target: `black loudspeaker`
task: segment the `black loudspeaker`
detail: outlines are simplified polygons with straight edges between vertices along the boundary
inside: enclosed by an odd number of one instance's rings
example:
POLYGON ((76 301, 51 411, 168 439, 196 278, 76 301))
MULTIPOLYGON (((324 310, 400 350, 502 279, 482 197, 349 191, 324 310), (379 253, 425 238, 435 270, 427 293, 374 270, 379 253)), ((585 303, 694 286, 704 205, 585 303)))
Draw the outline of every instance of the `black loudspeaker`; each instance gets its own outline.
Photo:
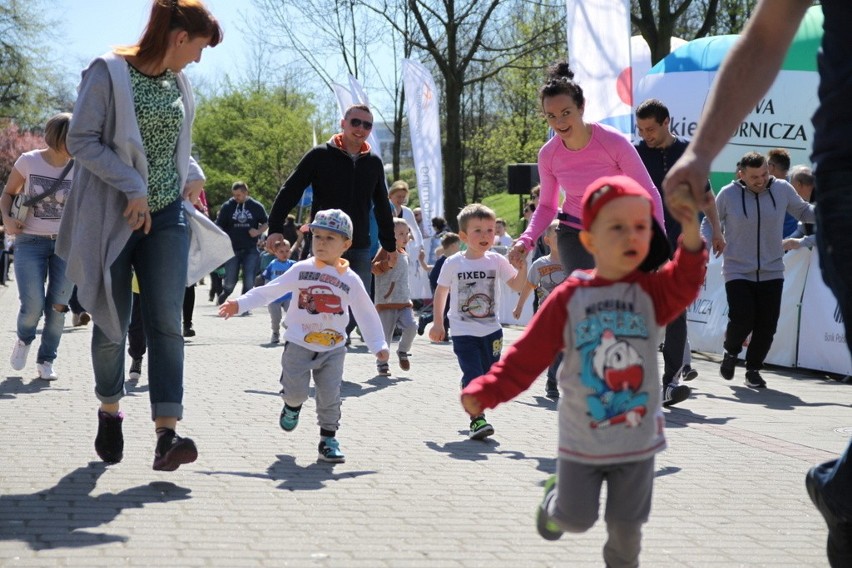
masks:
POLYGON ((539 176, 537 164, 533 163, 522 163, 518 164, 508 164, 508 193, 515 195, 526 195, 530 193, 531 188, 539 183, 539 176))

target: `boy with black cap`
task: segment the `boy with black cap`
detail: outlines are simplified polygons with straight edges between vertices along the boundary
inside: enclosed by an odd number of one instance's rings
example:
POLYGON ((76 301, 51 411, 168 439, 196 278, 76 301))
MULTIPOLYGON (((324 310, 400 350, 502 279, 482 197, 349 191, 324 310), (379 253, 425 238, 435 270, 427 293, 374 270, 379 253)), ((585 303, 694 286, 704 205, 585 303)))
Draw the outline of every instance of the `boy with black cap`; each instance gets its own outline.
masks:
POLYGON ((287 327, 284 333, 285 349, 282 355, 281 392, 284 404, 279 420, 282 429, 289 432, 297 427, 302 403, 308 398, 311 375, 315 384, 316 408, 320 429, 319 460, 341 464, 345 459, 336 438, 341 412, 340 390, 346 349, 345 345, 349 308, 353 311, 368 347, 380 361, 387 361, 389 353, 379 317, 361 280, 341 255, 352 245, 352 221, 346 213, 336 208, 317 212, 311 225, 313 257, 294 264, 290 269, 263 286, 254 288, 235 300, 230 300, 221 305, 218 313, 226 318, 274 301, 289 292, 294 295, 287 312, 287 327))
POLYGON ((586 189, 582 202, 583 228, 579 239, 595 259, 595 269, 575 271, 551 293, 518 341, 486 375, 476 378, 462 392, 462 404, 471 417, 510 399, 527 389, 561 349, 564 358, 558 376, 562 393, 559 409, 559 472, 545 483, 545 497, 538 511, 538 530, 544 539, 555 540, 566 532, 585 532, 597 521, 601 483, 607 479, 608 498, 605 516, 609 537, 603 551, 606 566, 638 566, 642 525, 649 518, 654 472, 654 455, 665 448, 657 354, 659 329, 683 310, 696 297, 705 273, 706 252, 700 235, 696 204, 686 192, 668 202, 670 212, 682 224, 683 231, 675 257, 655 272, 643 272, 648 260, 668 257, 668 242, 653 216, 653 202, 640 184, 625 176, 599 178, 586 189))

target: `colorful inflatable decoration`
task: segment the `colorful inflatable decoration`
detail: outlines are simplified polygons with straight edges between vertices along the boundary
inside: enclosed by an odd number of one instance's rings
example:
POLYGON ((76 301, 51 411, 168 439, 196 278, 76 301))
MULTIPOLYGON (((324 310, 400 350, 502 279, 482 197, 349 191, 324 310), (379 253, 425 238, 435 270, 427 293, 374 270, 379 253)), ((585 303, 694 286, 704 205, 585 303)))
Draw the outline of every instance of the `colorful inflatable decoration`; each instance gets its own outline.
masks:
MULTIPOLYGON (((816 6, 809 9, 794 39, 778 77, 770 89, 732 135, 731 140, 712 165, 711 184, 716 192, 733 179, 736 163, 743 154, 751 150, 763 153, 773 148, 785 148, 790 152, 792 164, 809 164, 813 133, 811 117, 817 106, 818 76, 816 66, 816 56, 822 36, 823 13, 821 7, 816 6)), ((657 63, 638 84, 634 93, 634 107, 647 98, 659 98, 669 107, 671 114, 671 127, 674 134, 691 138, 695 131, 711 85, 725 56, 739 36, 730 35, 702 38, 688 42, 657 63)))

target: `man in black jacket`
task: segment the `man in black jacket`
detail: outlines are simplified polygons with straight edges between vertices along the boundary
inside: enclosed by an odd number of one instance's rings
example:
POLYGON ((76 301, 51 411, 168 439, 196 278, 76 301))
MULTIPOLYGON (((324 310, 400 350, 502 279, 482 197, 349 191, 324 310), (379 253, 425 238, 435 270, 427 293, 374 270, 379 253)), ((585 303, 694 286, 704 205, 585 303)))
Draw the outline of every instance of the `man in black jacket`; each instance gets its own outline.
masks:
POLYGON ((247 183, 238 180, 232 186, 232 197, 221 206, 215 221, 230 237, 235 256, 225 263, 225 275, 222 293, 218 296, 217 305, 222 304, 235 289, 241 267, 243 274, 243 294, 253 287, 255 278, 259 270, 260 258, 257 244, 258 238, 267 230, 267 212, 261 203, 249 197, 247 183))
MULTIPOLYGON (((310 185, 313 191, 311 218, 318 211, 334 208, 340 209, 349 215, 353 223, 353 244, 344 255, 369 292, 371 288, 370 222, 369 217, 372 208, 378 225, 380 245, 397 261, 392 214, 389 201, 383 163, 380 157, 372 153, 366 140, 373 126, 373 116, 367 105, 353 105, 347 109, 341 122, 341 133, 336 134, 327 142, 311 149, 303 158, 282 186, 273 204, 269 217, 269 233, 266 246, 271 250, 281 239, 285 217, 300 200, 305 189, 310 185)), ((346 332, 355 327, 351 320, 346 332)))

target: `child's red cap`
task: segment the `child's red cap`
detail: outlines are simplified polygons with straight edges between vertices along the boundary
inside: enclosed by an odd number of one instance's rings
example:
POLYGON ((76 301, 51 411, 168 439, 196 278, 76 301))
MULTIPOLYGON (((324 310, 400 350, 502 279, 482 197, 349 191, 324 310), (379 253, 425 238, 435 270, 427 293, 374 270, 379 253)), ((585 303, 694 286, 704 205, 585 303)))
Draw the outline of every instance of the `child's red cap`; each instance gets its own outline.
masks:
POLYGON ((589 230, 601 209, 608 203, 618 198, 632 196, 645 198, 651 204, 651 217, 653 230, 651 244, 648 255, 639 268, 644 271, 654 270, 669 259, 671 254, 671 248, 665 233, 654 216, 654 202, 648 191, 632 178, 622 175, 602 177, 594 181, 586 188, 582 200, 582 217, 584 230, 589 230))

